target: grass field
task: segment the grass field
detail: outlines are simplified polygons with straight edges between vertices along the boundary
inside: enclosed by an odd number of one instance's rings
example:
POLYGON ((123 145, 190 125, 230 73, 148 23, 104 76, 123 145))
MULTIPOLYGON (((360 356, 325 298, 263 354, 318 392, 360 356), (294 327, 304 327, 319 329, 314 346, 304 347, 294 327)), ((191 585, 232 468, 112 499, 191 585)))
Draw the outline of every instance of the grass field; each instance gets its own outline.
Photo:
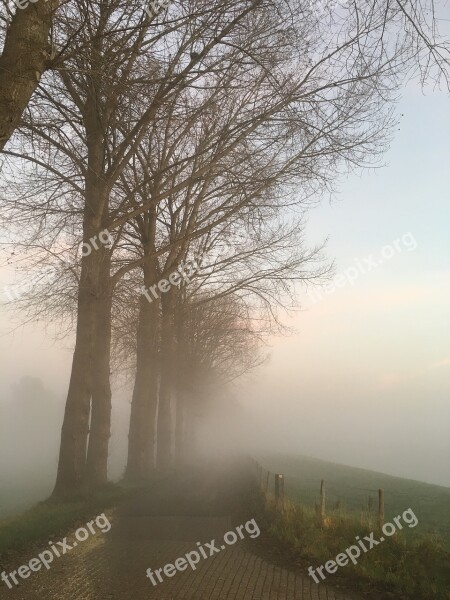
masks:
POLYGON ((373 518, 375 521, 378 499, 378 488, 385 490, 385 520, 388 521, 408 508, 413 510, 419 521, 418 527, 410 530, 413 535, 436 534, 443 539, 446 546, 450 549, 450 488, 433 485, 413 480, 395 477, 372 471, 342 465, 306 457, 286 455, 272 455, 260 455, 255 457, 264 468, 274 473, 283 473, 285 477, 285 493, 291 499, 307 507, 313 507, 318 500, 321 479, 325 479, 327 506, 327 511, 332 512, 338 502, 342 513, 357 517, 361 516, 367 522, 369 497, 373 498, 373 518))
POLYGON ((114 506, 128 495, 128 490, 118 485, 108 484, 101 491, 87 496, 76 498, 70 501, 60 502, 49 500, 36 504, 26 511, 18 515, 0 519, 0 557, 4 558, 5 553, 24 549, 38 543, 48 543, 49 538, 61 537, 67 529, 78 523, 82 524, 107 508, 114 506))

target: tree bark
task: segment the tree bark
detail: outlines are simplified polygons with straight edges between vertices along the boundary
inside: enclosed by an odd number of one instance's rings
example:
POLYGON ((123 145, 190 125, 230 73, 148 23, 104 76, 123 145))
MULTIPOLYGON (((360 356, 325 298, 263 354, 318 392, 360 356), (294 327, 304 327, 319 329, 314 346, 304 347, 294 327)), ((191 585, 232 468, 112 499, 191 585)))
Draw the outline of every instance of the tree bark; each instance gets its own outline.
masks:
POLYGON ((111 397, 110 372, 111 332, 112 290, 110 272, 111 257, 110 250, 103 246, 97 251, 103 255, 101 267, 99 299, 98 297, 95 330, 95 338, 93 362, 92 399, 91 421, 87 457, 87 484, 90 489, 94 489, 107 483, 108 450, 111 431, 111 397))
POLYGON ((159 393, 157 439, 157 467, 164 469, 171 465, 173 461, 172 445, 173 439, 172 398, 174 387, 174 362, 176 362, 174 320, 174 314, 175 294, 176 290, 172 287, 169 291, 162 295, 161 301, 162 307, 161 348, 161 377, 159 393))
POLYGON ((132 400, 128 446, 128 458, 126 472, 126 478, 133 481, 145 481, 149 476, 154 464, 155 424, 158 390, 157 338, 159 303, 156 299, 151 304, 143 295, 140 299, 140 307, 137 340, 137 368, 132 400))
POLYGON ((83 261, 79 287, 78 310, 75 348, 74 353, 69 387, 61 435, 61 442, 57 476, 54 495, 61 496, 74 494, 84 490, 87 439, 89 430, 90 403, 92 390, 92 373, 94 334, 97 287, 96 267, 97 255, 93 253, 83 261))
POLYGON ((185 459, 189 462, 195 462, 195 426, 194 415, 191 406, 188 404, 185 408, 184 419, 184 427, 183 450, 183 455, 185 459))
POLYGON ((85 121, 88 152, 88 165, 85 186, 85 197, 83 221, 83 241, 92 248, 90 253, 82 257, 81 273, 78 292, 78 309, 75 347, 70 381, 61 436, 61 442, 57 476, 53 496, 71 495, 85 491, 86 481, 86 454, 89 429, 90 405, 93 381, 93 368, 96 318, 98 313, 97 305, 100 295, 100 276, 102 260, 102 254, 90 241, 99 233, 108 198, 107 186, 103 175, 104 161, 104 153, 102 127, 94 101, 86 107, 85 121))
POLYGON ((160 304, 159 299, 153 297, 148 289, 158 281, 158 264, 155 256, 156 220, 157 214, 155 209, 148 213, 145 229, 142 233, 144 257, 143 270, 144 285, 147 289, 147 295, 141 295, 140 300, 137 339, 137 359, 135 383, 132 398, 128 446, 128 457, 125 477, 132 481, 143 481, 147 480, 154 465, 156 412, 158 399, 158 388, 159 366, 158 358, 159 336, 159 318, 160 304))
POLYGON ((175 459, 177 463, 182 461, 185 456, 184 452, 185 448, 185 436, 186 404, 188 396, 185 390, 177 385, 176 398, 175 432, 175 459))
POLYGON ((186 458, 185 453, 186 413, 189 400, 190 381, 191 373, 186 358, 186 351, 187 349, 185 337, 184 316, 181 300, 181 294, 178 294, 178 302, 176 303, 175 310, 174 324, 176 329, 176 354, 177 358, 176 375, 176 389, 175 418, 175 446, 174 457, 176 462, 179 463, 186 458))
POLYGON ((45 70, 48 66, 50 57, 49 34, 54 12, 58 4, 57 0, 50 2, 43 0, 39 0, 35 3, 31 3, 24 9, 17 9, 7 29, 3 51, 0 57, 0 152, 19 125, 22 115, 45 70))

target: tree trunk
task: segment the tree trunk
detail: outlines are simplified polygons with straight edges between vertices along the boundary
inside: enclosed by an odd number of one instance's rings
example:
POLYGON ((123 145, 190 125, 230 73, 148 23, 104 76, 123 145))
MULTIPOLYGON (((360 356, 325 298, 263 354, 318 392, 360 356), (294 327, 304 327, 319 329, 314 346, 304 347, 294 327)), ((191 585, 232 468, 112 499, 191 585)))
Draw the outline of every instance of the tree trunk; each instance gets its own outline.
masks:
POLYGON ((177 386, 176 399, 175 433, 175 460, 180 463, 185 457, 184 451, 185 443, 185 434, 186 404, 188 397, 186 391, 179 386, 177 386))
POLYGON ((178 295, 178 301, 175 307, 175 313, 174 322, 176 330, 176 347, 177 355, 176 378, 175 430, 175 460, 178 464, 186 457, 184 453, 186 417, 186 411, 189 400, 189 389, 191 373, 186 359, 187 347, 185 339, 184 316, 180 292, 178 295))
POLYGON ((149 476, 154 464, 155 421, 158 393, 157 335, 159 306, 159 302, 155 300, 151 303, 143 296, 141 296, 137 340, 137 368, 132 400, 128 446, 128 458, 126 472, 126 478, 133 481, 145 481, 149 476))
POLYGON ((86 461, 86 447, 89 428, 90 404, 92 389, 92 372, 95 316, 96 310, 97 280, 97 256, 94 252, 83 260, 82 271, 79 287, 78 310, 75 348, 70 381, 61 435, 61 443, 57 477, 54 494, 58 496, 74 494, 84 490, 85 465, 86 461))
MULTIPOLYGON (((132 481, 143 481, 147 480, 154 465, 155 439, 155 425, 158 396, 158 387, 159 365, 158 359, 160 302, 150 294, 140 296, 139 315, 137 337, 137 357, 136 374, 131 407, 126 478, 132 481)), ((144 285, 147 289, 158 281, 158 263, 154 255, 156 230, 156 210, 149 211, 146 231, 142 233, 145 237, 143 244, 144 257, 143 272, 144 285)))
POLYGON ((182 449, 184 458, 189 462, 195 462, 195 421, 193 412, 191 406, 187 405, 185 408, 184 419, 184 432, 183 445, 182 449))
POLYGON ((87 458, 87 484, 90 489, 94 489, 107 483, 108 450, 111 431, 111 398, 110 375, 111 329, 112 294, 110 275, 111 254, 110 250, 103 246, 97 251, 103 255, 101 267, 99 298, 97 304, 97 311, 95 327, 95 338, 93 363, 92 401, 91 422, 87 458))
POLYGON ((88 153, 88 165, 85 186, 85 199, 83 221, 83 240, 92 250, 83 257, 78 293, 78 309, 75 347, 70 381, 61 436, 61 442, 57 476, 53 496, 63 496, 75 494, 85 490, 86 460, 87 441, 89 430, 90 404, 93 380, 93 367, 96 317, 98 313, 97 304, 100 294, 100 278, 102 254, 91 241, 99 232, 108 201, 106 183, 103 175, 104 161, 103 134, 95 103, 91 102, 86 109, 85 119, 88 153))
POLYGON ((19 125, 21 117, 47 66, 50 58, 49 35, 54 12, 59 2, 48 2, 44 0, 39 0, 35 3, 31 3, 24 9, 17 9, 7 29, 3 51, 0 57, 0 152, 19 125))
POLYGON ((160 468, 165 468, 171 465, 173 460, 172 448, 173 434, 172 403, 172 397, 174 386, 174 363, 176 360, 175 345, 174 314, 175 294, 176 290, 172 287, 169 291, 162 295, 161 299, 162 307, 161 352, 161 377, 159 394, 158 415, 157 440, 157 466, 160 468))

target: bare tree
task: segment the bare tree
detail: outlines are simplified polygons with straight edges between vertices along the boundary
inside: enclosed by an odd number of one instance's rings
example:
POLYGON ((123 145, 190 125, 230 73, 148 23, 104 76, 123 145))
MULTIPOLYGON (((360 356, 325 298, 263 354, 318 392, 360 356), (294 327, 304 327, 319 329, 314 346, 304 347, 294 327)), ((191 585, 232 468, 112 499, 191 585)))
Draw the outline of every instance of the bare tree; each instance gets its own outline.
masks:
POLYGON ((222 389, 235 379, 261 365, 264 361, 261 351, 264 335, 261 322, 255 320, 250 306, 237 295, 229 295, 217 298, 203 296, 197 304, 193 298, 179 302, 176 311, 177 337, 176 355, 173 359, 176 365, 176 417, 173 429, 174 454, 177 461, 188 455, 194 444, 193 439, 195 435, 194 417, 207 411, 215 391, 222 389))
POLYGON ((101 438, 90 454, 89 465, 99 456, 105 472, 110 401, 108 349, 111 295, 115 283, 127 272, 163 255, 168 267, 187 250, 187 244, 254 207, 289 204, 331 187, 336 173, 380 154, 393 121, 389 102, 404 76, 419 66, 423 77, 445 75, 445 47, 431 28, 427 13, 414 2, 347 4, 323 20, 300 1, 239 0, 210 2, 199 0, 172 4, 164 15, 149 21, 138 9, 138 3, 116 0, 89 4, 70 2, 59 9, 55 37, 56 57, 30 102, 31 123, 24 114, 20 134, 5 155, 26 157, 38 167, 54 173, 82 200, 79 224, 85 244, 103 229, 118 230, 167 201, 177 208, 187 204, 186 221, 168 240, 169 244, 118 267, 110 287, 110 250, 105 247, 82 258, 78 283, 76 343, 62 435, 56 494, 78 491, 86 479, 86 453, 91 403, 98 426, 92 426, 92 439, 101 438), (150 169, 151 196, 137 202, 134 191, 119 199, 120 181, 152 125, 170 129, 171 152, 156 152, 158 167, 150 169), (187 139, 182 117, 191 129, 191 143, 174 144, 174 115, 181 129, 180 140, 187 139))
POLYGON ((51 63, 52 53, 50 34, 54 14, 59 4, 58 0, 30 2, 25 8, 17 8, 12 16, 6 0, 1 0, 6 10, 6 16, 1 16, 3 30, 0 34, 0 40, 4 36, 3 50, 0 56, 0 153, 20 123, 21 117, 40 81, 41 76, 51 63))

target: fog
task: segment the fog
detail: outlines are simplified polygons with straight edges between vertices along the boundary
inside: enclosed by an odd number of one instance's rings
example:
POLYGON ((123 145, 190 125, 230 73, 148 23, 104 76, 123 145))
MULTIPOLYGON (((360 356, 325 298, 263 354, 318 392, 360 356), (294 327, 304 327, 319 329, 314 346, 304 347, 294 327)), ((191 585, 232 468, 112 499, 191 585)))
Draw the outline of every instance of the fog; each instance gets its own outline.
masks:
MULTIPOLYGON (((373 254, 378 267, 360 272, 354 281, 347 281, 319 296, 300 288, 298 292, 303 309, 282 317, 293 333, 286 337, 273 337, 266 343, 266 363, 233 384, 229 391, 217 390, 215 408, 198 417, 198 449, 209 456, 234 451, 300 454, 450 487, 448 462, 450 455, 450 324, 448 308, 450 299, 449 256, 448 156, 450 135, 447 102, 441 94, 422 96, 412 87, 399 108, 406 114, 384 169, 344 180, 336 203, 320 205, 310 215, 308 234, 314 243, 330 236, 326 253, 336 260, 336 273, 348 273, 348 269, 373 254), (409 233, 414 238, 415 247, 397 244, 395 252, 381 262, 383 248, 409 233)), ((51 324, 17 326, 18 321, 4 312, 1 318, 0 459, 0 516, 17 512, 49 494, 54 483, 61 426, 71 362, 71 337, 55 342, 51 324)), ((125 466, 131 388, 117 380, 114 384, 113 431, 111 442, 110 476, 119 479, 125 466)), ((2 286, 12 274, 4 270, 2 286)))

